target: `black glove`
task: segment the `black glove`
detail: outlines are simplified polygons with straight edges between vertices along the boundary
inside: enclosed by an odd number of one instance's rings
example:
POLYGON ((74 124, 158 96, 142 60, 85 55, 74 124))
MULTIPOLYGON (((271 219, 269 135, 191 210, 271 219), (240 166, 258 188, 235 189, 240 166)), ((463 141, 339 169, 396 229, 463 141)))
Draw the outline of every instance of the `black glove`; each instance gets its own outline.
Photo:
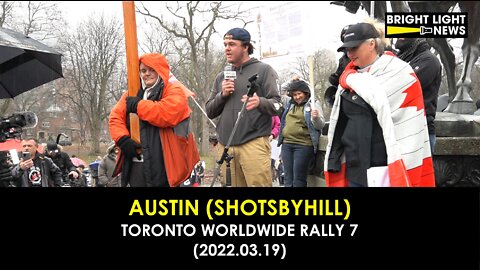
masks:
POLYGON ((127 96, 126 99, 126 105, 127 113, 137 113, 137 108, 139 101, 143 100, 139 97, 135 96, 127 96))
POLYGON ((137 149, 141 149, 142 146, 136 142, 132 140, 129 136, 124 136, 119 139, 117 143, 125 157, 129 159, 136 157, 139 159, 141 158, 140 154, 137 153, 137 149))

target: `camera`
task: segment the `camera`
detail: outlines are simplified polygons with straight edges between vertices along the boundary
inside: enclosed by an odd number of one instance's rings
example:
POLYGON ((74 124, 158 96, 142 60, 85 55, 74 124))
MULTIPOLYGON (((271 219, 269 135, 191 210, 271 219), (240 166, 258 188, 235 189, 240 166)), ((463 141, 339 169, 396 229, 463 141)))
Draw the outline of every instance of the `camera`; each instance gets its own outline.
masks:
POLYGON ((0 142, 4 142, 8 139, 15 138, 20 138, 22 132, 24 127, 31 128, 37 126, 38 119, 35 113, 31 112, 21 112, 19 113, 15 113, 8 117, 4 118, 0 117, 0 142))
POLYGON ((32 158, 31 155, 31 153, 29 152, 22 152, 22 157, 23 161, 28 160, 32 158))

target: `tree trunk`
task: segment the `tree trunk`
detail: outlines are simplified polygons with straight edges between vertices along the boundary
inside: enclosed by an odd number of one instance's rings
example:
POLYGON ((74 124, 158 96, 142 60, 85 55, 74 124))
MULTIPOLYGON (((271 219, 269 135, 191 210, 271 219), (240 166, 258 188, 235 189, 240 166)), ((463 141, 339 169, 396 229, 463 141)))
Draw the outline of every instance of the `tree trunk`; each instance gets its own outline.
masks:
POLYGON ((90 127, 91 141, 92 151, 91 149, 91 154, 99 154, 100 152, 100 145, 99 140, 100 128, 101 124, 100 119, 94 119, 91 126, 90 127))
POLYGON ((4 116, 8 110, 10 106, 11 102, 11 99, 7 99, 1 104, 0 109, 0 115, 4 116))
POLYGON ((209 151, 209 128, 210 124, 208 119, 207 118, 207 117, 202 114, 200 115, 204 116, 202 118, 202 134, 201 139, 202 137, 201 148, 201 155, 205 156, 208 155, 209 151))

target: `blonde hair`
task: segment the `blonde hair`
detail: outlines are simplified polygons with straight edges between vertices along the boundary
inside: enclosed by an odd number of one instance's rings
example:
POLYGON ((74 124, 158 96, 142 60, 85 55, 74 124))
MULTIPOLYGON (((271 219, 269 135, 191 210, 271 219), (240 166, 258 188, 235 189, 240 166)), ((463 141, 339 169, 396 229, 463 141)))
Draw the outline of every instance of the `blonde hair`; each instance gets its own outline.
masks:
POLYGON ((375 39, 375 47, 378 54, 383 54, 385 47, 389 47, 391 43, 390 40, 385 37, 385 28, 384 23, 377 20, 377 19, 372 18, 368 18, 364 21, 374 26, 377 31, 379 35, 379 37, 375 39))

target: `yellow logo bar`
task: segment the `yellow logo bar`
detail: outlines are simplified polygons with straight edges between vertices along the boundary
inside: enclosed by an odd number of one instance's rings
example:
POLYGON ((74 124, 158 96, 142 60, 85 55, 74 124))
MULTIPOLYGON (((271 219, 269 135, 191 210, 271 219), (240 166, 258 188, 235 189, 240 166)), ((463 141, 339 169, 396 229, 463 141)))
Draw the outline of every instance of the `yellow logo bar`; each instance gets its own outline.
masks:
POLYGON ((401 27, 391 26, 387 26, 387 35, 401 34, 412 33, 417 33, 421 32, 421 29, 418 27, 401 27))

